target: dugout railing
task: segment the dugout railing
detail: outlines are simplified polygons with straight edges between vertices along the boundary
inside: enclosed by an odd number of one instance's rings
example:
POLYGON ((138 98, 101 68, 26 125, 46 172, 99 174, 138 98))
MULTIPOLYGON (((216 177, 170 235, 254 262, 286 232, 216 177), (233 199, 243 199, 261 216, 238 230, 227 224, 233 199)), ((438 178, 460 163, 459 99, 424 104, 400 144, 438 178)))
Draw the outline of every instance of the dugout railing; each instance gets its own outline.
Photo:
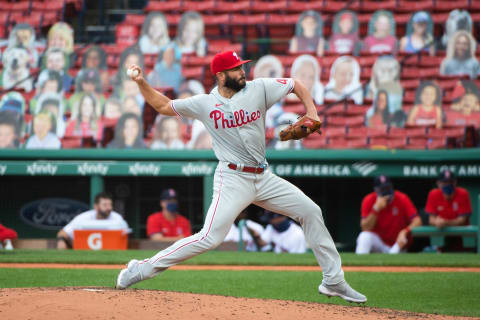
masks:
MULTIPOLYGON (((445 238, 451 236, 457 236, 462 237, 463 246, 466 248, 476 248, 478 253, 480 253, 480 211, 480 195, 476 198, 477 208, 476 215, 474 211, 470 220, 470 225, 466 226, 453 226, 445 227, 440 229, 433 226, 421 226, 412 229, 412 237, 428 237, 432 246, 441 247, 445 246, 445 238)), ((471 199, 474 201, 475 197, 471 199)))

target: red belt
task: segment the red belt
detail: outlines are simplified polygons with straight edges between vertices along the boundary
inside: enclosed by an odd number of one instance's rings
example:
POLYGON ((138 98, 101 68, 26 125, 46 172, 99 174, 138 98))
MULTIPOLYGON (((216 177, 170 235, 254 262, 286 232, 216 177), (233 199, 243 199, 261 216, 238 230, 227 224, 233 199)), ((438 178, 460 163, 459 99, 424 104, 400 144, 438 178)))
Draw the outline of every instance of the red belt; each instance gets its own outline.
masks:
MULTIPOLYGON (((244 166, 242 170, 241 171, 243 172, 260 174, 261 173, 265 170, 263 167, 250 167, 244 166)), ((230 163, 229 162, 228 167, 233 170, 237 170, 237 165, 235 164, 230 163)))

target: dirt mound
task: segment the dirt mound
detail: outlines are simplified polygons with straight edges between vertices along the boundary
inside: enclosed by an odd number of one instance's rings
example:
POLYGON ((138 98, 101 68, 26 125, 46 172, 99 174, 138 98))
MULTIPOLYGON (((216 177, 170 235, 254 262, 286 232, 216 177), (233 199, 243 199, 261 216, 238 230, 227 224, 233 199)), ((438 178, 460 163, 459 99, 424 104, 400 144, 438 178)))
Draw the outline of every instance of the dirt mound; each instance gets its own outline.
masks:
POLYGON ((78 319, 139 320, 153 319, 157 320, 170 319, 206 320, 241 319, 255 320, 274 319, 329 319, 333 320, 362 319, 451 319, 455 317, 438 316, 375 308, 370 308, 366 306, 354 306, 348 307, 325 304, 275 300, 251 299, 199 294, 130 289, 122 291, 118 291, 111 288, 90 287, 86 288, 28 288, 0 289, 0 319, 6 320, 28 319, 32 320, 47 319, 78 319))

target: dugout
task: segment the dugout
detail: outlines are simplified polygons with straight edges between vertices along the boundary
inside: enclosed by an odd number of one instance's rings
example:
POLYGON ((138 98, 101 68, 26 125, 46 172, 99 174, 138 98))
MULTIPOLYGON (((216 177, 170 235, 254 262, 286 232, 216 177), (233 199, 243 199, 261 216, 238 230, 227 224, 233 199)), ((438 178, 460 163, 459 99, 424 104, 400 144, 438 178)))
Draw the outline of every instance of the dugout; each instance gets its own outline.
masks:
MULTIPOLYGON (((147 215, 158 210, 158 197, 163 188, 173 187, 178 190, 180 210, 191 222, 195 232, 202 227, 204 213, 208 208, 212 195, 213 174, 216 162, 212 151, 203 151, 101 150, 78 150, 45 151, 35 150, 2 150, 0 157, 0 222, 17 230, 20 238, 54 238, 58 229, 77 213, 88 208, 94 194, 104 188, 113 194, 115 210, 123 214, 132 228, 134 238, 144 238, 147 215)), ((360 204, 363 196, 372 191, 372 180, 375 175, 384 174, 391 176, 396 188, 408 194, 418 209, 423 209, 428 192, 435 184, 435 179, 439 171, 447 167, 458 175, 459 185, 469 189, 474 211, 473 222, 476 223, 477 199, 480 194, 480 152, 476 149, 415 151, 407 150, 318 150, 284 151, 268 150, 267 157, 273 171, 298 186, 322 207, 327 226, 340 249, 353 250, 359 230, 360 204)))

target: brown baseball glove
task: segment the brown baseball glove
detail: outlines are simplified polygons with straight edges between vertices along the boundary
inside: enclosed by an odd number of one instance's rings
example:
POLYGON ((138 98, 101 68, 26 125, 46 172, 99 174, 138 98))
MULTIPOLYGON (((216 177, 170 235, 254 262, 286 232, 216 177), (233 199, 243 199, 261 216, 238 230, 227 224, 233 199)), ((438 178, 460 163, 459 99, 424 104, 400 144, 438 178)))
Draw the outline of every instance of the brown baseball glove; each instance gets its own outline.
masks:
POLYGON ((305 116, 301 117, 298 121, 292 124, 285 129, 280 132, 279 136, 281 141, 294 140, 298 140, 306 137, 315 132, 321 133, 320 129, 322 122, 313 119, 305 115, 305 116))

